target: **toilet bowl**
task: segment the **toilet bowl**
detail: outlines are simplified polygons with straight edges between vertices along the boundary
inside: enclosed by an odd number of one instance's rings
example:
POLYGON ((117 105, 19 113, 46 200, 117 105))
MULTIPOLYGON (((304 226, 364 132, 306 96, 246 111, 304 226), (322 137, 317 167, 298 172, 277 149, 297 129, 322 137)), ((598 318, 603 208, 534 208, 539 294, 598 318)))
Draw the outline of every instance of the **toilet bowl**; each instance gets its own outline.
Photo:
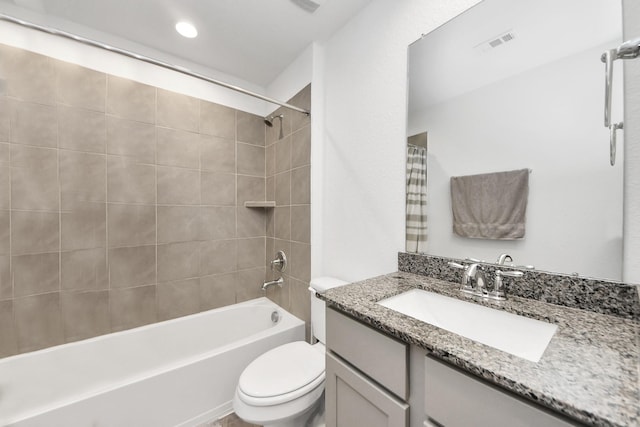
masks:
POLYGON ((348 283, 338 279, 325 277, 312 280, 309 289, 311 293, 312 335, 319 341, 312 345, 303 341, 292 342, 275 348, 261 355, 248 365, 240 376, 233 401, 233 405, 236 415, 245 421, 267 427, 323 427, 324 395, 325 373, 325 303, 316 297, 316 293, 322 293, 328 289, 348 283))

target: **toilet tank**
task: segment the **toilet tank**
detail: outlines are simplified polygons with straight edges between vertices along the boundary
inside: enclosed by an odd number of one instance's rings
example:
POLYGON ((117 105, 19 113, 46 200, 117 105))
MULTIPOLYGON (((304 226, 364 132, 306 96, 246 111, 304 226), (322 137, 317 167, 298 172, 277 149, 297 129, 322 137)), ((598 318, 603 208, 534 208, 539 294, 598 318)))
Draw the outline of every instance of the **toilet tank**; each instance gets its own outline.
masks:
POLYGON ((332 288, 345 285, 350 283, 339 279, 331 277, 320 277, 311 280, 310 284, 311 312, 311 334, 319 341, 325 345, 326 339, 326 327, 325 302, 317 297, 316 294, 322 294, 332 288))

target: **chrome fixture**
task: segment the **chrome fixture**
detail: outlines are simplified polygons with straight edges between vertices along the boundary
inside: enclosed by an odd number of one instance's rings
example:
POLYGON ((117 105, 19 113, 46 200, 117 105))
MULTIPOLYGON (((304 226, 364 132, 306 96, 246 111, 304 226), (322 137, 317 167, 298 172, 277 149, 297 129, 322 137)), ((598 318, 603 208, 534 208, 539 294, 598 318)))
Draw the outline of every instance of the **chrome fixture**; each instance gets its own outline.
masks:
POLYGON ((520 271, 506 271, 496 270, 494 283, 492 291, 489 291, 486 296, 488 298, 498 300, 506 300, 506 295, 504 291, 503 277, 521 277, 525 274, 520 271))
POLYGON ((180 73, 192 77, 250 96, 296 111, 300 112, 309 116, 311 112, 301 108, 245 89, 240 87, 211 78, 199 73, 190 70, 184 67, 175 65, 132 52, 64 31, 49 27, 39 25, 4 14, 0 13, 0 20, 12 23, 24 27, 46 33, 72 40, 83 44, 112 52, 180 73))
POLYGON ((496 262, 496 263, 500 265, 504 265, 506 261, 507 262, 512 262, 513 260, 511 256, 505 253, 501 253, 503 254, 500 254, 496 262))
POLYGON ((278 139, 282 139, 284 135, 283 134, 283 120, 284 114, 279 114, 281 115, 272 115, 264 118, 264 123, 269 127, 273 127, 273 126, 275 119, 280 119, 280 124, 279 135, 278 139))
POLYGON ((623 130, 623 122, 612 123, 611 116, 612 91, 613 77, 613 65, 615 60, 622 59, 633 59, 640 56, 640 37, 635 39, 625 41, 617 48, 608 50, 601 55, 601 60, 605 65, 605 99, 604 122, 604 126, 609 128, 610 134, 610 163, 613 167, 615 163, 616 151, 616 130, 623 130))
POLYGON ((276 258, 275 259, 271 261, 270 265, 271 267, 271 271, 276 270, 279 272, 283 272, 286 270, 287 264, 287 258, 284 252, 279 250, 276 254, 276 258))
POLYGON ((273 311, 271 314, 271 321, 274 323, 278 323, 281 317, 280 313, 277 311, 273 311))
POLYGON ((460 291, 466 293, 478 296, 484 296, 486 292, 486 281, 484 273, 481 266, 477 263, 465 265, 454 262, 449 262, 448 265, 455 268, 464 270, 462 275, 461 282, 460 291))
POLYGON ((264 282, 261 289, 264 291, 265 291, 270 287, 276 285, 280 287, 282 287, 284 281, 285 280, 281 277, 276 280, 272 281, 264 282))

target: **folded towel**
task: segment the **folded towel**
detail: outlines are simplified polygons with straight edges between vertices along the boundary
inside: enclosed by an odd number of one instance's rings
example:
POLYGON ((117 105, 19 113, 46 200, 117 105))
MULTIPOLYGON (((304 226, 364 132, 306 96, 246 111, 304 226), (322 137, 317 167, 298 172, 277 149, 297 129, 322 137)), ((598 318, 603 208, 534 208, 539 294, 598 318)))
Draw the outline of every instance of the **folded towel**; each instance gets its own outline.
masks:
POLYGON ((525 234, 525 218, 528 196, 528 185, 529 169, 455 177, 451 177, 451 194, 453 217, 453 232, 459 236, 473 238, 510 240, 523 238, 525 234))

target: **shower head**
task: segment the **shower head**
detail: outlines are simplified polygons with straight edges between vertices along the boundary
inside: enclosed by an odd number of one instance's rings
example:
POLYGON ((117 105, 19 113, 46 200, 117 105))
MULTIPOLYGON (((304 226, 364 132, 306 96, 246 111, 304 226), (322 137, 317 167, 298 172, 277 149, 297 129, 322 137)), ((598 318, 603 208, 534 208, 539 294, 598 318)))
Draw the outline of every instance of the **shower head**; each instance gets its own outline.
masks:
POLYGON ((264 118, 264 122, 267 126, 272 127, 275 119, 278 118, 282 120, 284 116, 282 114, 278 115, 272 115, 264 118))

